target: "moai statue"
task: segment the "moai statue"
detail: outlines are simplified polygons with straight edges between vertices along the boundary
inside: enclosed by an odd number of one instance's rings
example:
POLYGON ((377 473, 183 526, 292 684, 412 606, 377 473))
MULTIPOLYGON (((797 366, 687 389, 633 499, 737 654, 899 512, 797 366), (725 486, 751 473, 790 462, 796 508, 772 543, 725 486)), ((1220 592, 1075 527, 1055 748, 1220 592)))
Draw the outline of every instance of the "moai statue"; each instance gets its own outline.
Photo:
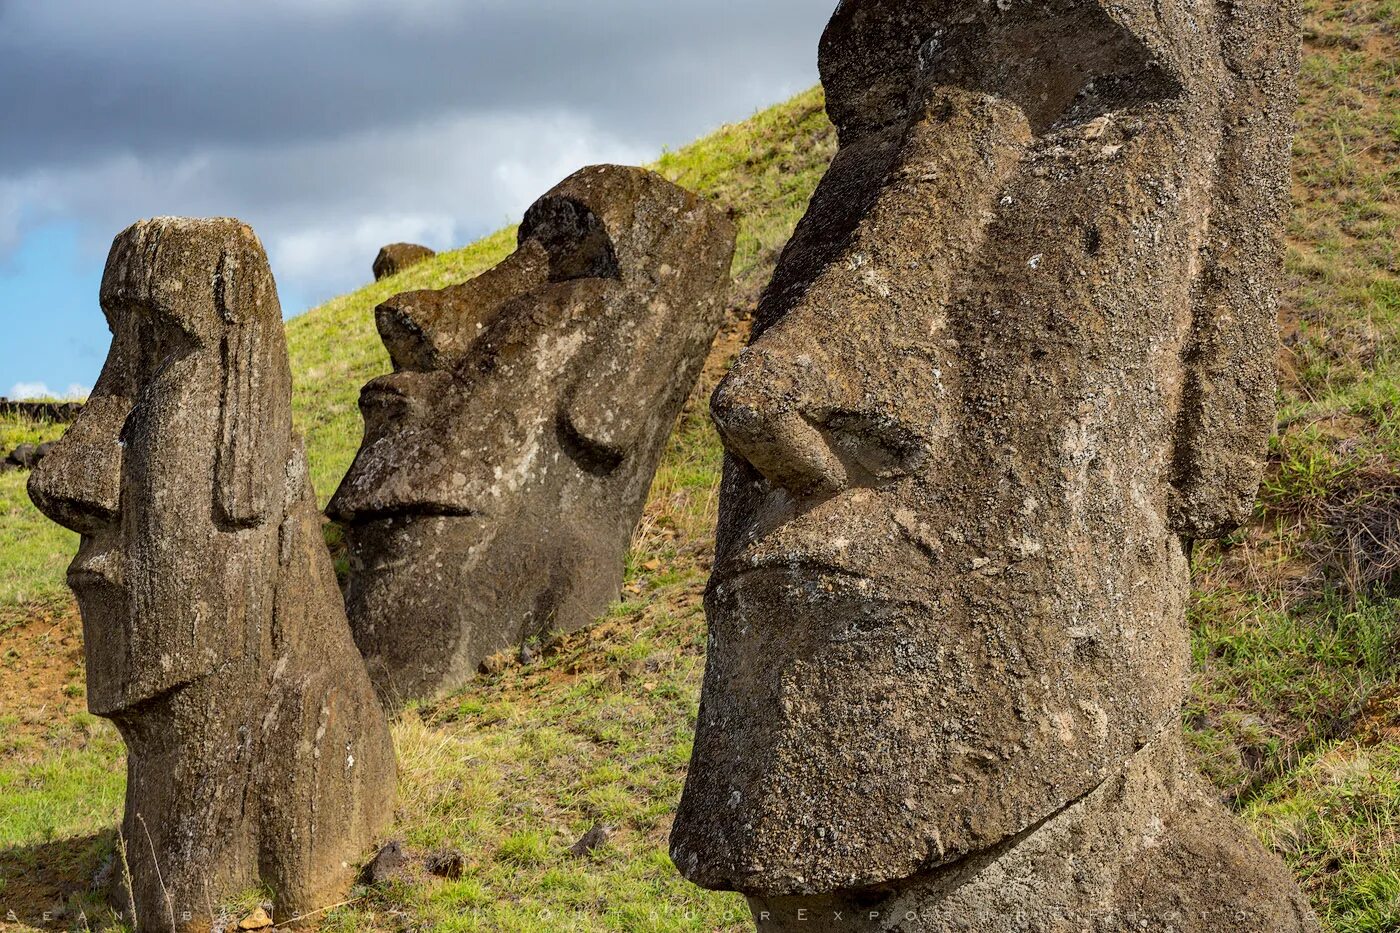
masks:
POLYGON ((715 570, 706 599, 711 636, 692 767, 672 837, 672 858, 685 876, 702 886, 747 894, 762 930, 1301 932, 1317 925, 1284 867, 1201 789, 1185 763, 1178 725, 1188 673, 1188 556, 1192 540, 1219 535, 1249 516, 1274 412, 1275 317, 1299 41, 1294 8, 1274 0, 844 0, 822 39, 821 71, 841 146, 760 305, 754 339, 715 394, 712 411, 728 451, 715 570))
POLYGON ((122 832, 132 888, 119 896, 120 906, 134 905, 141 930, 207 930, 223 902, 262 885, 273 891, 279 920, 335 903, 353 881, 354 867, 392 816, 396 774, 388 725, 352 640, 291 413, 291 382, 279 304, 265 254, 252 230, 238 221, 161 218, 135 224, 114 241, 100 296, 114 338, 104 370, 81 416, 30 478, 30 496, 49 517, 81 534, 81 547, 68 573, 84 622, 89 708, 116 723, 128 747, 128 789, 122 832))
POLYGON ((373 265, 373 271, 376 281, 398 274, 413 266, 432 258, 437 254, 431 249, 417 244, 397 243, 384 246, 377 255, 373 265))
POLYGON ((598 617, 619 594, 626 552, 667 439, 723 319, 735 231, 723 214, 653 172, 604 165, 581 170, 539 200, 524 216, 517 251, 498 266, 462 286, 400 295, 376 309, 377 324, 396 371, 366 385, 360 402, 366 425, 363 446, 328 511, 345 526, 351 561, 347 600, 354 634, 381 695, 390 705, 434 696, 466 683, 486 657, 538 635, 575 630, 598 617))

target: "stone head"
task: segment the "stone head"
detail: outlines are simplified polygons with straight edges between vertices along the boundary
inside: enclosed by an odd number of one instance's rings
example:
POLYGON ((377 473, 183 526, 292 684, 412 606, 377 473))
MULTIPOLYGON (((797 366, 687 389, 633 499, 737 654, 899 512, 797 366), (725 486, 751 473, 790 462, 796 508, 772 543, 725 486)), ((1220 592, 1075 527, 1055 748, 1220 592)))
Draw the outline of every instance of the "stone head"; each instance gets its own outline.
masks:
POLYGON ((360 453, 330 507, 330 515, 345 524, 352 557, 348 601, 352 625, 380 691, 391 702, 431 694, 464 682, 484 656, 542 632, 575 628, 599 614, 618 593, 624 555, 668 434, 722 319, 734 233, 721 214, 658 176, 636 169, 603 165, 579 171, 531 206, 520 226, 517 251, 500 265, 461 286, 397 296, 377 309, 376 320, 395 372, 367 384, 360 400, 366 431, 360 453))
MULTIPOLYGON (((1272 401, 1272 281, 1227 284, 1216 249, 1225 230, 1242 265, 1273 268, 1277 230, 1279 145, 1257 144, 1252 160, 1230 160, 1223 144, 1221 101, 1232 93, 1213 3, 844 0, 822 39, 822 78, 842 145, 760 304, 754 339, 715 393, 712 409, 727 452, 715 573, 706 598, 711 634, 694 761, 672 840, 675 863, 698 884, 767 897, 878 888, 1006 841, 1086 792, 1178 718, 1186 664, 1186 539, 1241 519, 1254 494, 1272 401), (1271 190, 1250 218, 1232 193, 1253 185, 1271 190), (1198 340, 1205 330, 1226 335, 1208 350, 1198 340)), ((1286 45, 1286 21, 1258 34, 1257 70, 1286 45)), ((1240 4, 1236 15, 1269 18, 1264 4, 1240 4)))
POLYGON ((255 650, 263 626, 239 624, 264 598, 248 580, 271 581, 277 567, 276 530, 281 520, 292 437, 289 405, 290 377, 274 283, 263 250, 252 230, 238 221, 160 218, 136 224, 115 238, 102 284, 100 301, 113 337, 106 364, 83 412, 30 478, 30 496, 47 516, 82 535, 81 548, 68 573, 84 617, 90 705, 95 713, 113 716, 202 676, 227 659, 255 650))

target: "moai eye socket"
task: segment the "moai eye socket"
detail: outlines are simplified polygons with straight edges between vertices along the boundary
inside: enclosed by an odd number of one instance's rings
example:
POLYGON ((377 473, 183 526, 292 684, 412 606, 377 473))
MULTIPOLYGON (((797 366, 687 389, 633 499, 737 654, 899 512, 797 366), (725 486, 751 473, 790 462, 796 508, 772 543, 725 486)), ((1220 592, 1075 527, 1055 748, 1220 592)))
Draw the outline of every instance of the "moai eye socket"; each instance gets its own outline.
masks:
POLYGON ((175 316, 165 313, 157 307, 141 307, 129 311, 137 333, 135 345, 140 351, 136 361, 135 375, 138 386, 147 385, 157 380, 174 363, 197 348, 196 338, 175 316))
POLYGON ((555 283, 587 278, 618 278, 620 274, 616 252, 611 238, 601 219, 585 205, 569 197, 554 196, 543 198, 530 208, 521 225, 520 241, 535 240, 543 246, 549 257, 550 281, 555 283))

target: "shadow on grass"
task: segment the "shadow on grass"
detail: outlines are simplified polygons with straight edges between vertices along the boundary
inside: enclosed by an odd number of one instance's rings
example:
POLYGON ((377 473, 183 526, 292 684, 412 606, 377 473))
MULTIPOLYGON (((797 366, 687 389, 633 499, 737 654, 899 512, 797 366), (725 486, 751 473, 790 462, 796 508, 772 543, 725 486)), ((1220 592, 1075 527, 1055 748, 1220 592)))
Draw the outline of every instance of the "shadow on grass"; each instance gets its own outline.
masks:
POLYGON ((60 930, 98 928, 98 913, 105 914, 106 881, 116 842, 116 832, 115 828, 98 833, 28 846, 0 850, 0 930, 32 928, 60 930))

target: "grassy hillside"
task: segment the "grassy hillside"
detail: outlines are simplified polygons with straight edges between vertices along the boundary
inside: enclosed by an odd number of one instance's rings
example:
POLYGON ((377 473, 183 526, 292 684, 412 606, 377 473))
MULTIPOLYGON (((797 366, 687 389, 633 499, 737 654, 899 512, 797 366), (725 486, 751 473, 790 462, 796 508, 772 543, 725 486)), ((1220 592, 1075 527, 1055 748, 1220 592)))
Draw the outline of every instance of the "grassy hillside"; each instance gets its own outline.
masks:
MULTIPOLYGON (((1289 862, 1333 933, 1383 933, 1400 929, 1400 587, 1392 573, 1400 559, 1400 1, 1316 0, 1309 11, 1285 314, 1284 406, 1256 522, 1226 542, 1200 549, 1192 621, 1197 672, 1184 724, 1202 767, 1229 803, 1289 862)), ((395 727, 403 774, 397 836, 417 853, 459 848, 468 863, 460 880, 430 879, 419 866, 323 918, 330 930, 748 930, 738 899, 699 892, 678 879, 663 844, 689 753, 705 641, 700 596, 709 567, 721 450, 705 416, 703 397, 739 344, 748 308, 835 146, 815 91, 660 160, 661 171, 734 209, 742 226, 735 315, 668 449, 631 555, 624 599, 596 628, 510 664, 448 702, 409 711, 395 727), (607 845, 579 859, 568 848, 595 823, 616 828, 607 845)), ((15 582, 37 594, 60 578, 66 540, 46 533, 21 508, 0 520, 0 575, 16 550, 34 553, 31 571, 1 578, 0 677, 22 689, 0 691, 0 904, 92 906, 82 893, 111 848, 122 783, 120 748, 109 726, 82 713, 82 675, 76 617, 65 603, 17 606, 15 582)), ((371 309, 394 291, 456 282, 495 261, 511 247, 508 231, 314 310, 289 324, 300 423, 307 436, 319 492, 332 493, 358 442, 357 388, 388 365, 373 333, 371 309)), ((7 501, 13 477, 0 477, 0 509, 7 501)))
MULTIPOLYGON (((754 302, 836 146, 819 91, 810 91, 789 102, 663 158, 654 166, 673 181, 710 197, 737 213, 741 227, 734 268, 738 286, 737 305, 754 302)), ((288 323, 288 342, 297 378, 295 405, 297 420, 306 437, 316 488, 327 501, 349 465, 361 440, 361 422, 357 407, 359 388, 371 377, 389 371, 389 360, 376 335, 372 309, 390 296, 406 290, 440 287, 467 279, 502 260, 515 246, 515 230, 511 227, 464 249, 441 255, 404 273, 333 301, 288 323)))
MULTIPOLYGON (((35 603, 46 603, 67 599, 63 573, 76 547, 76 537, 47 521, 34 509, 25 492, 28 472, 0 473, 0 609, 35 603)), ((0 415, 0 455, 7 454, 21 444, 56 440, 62 433, 62 426, 38 423, 17 415, 0 415)))

